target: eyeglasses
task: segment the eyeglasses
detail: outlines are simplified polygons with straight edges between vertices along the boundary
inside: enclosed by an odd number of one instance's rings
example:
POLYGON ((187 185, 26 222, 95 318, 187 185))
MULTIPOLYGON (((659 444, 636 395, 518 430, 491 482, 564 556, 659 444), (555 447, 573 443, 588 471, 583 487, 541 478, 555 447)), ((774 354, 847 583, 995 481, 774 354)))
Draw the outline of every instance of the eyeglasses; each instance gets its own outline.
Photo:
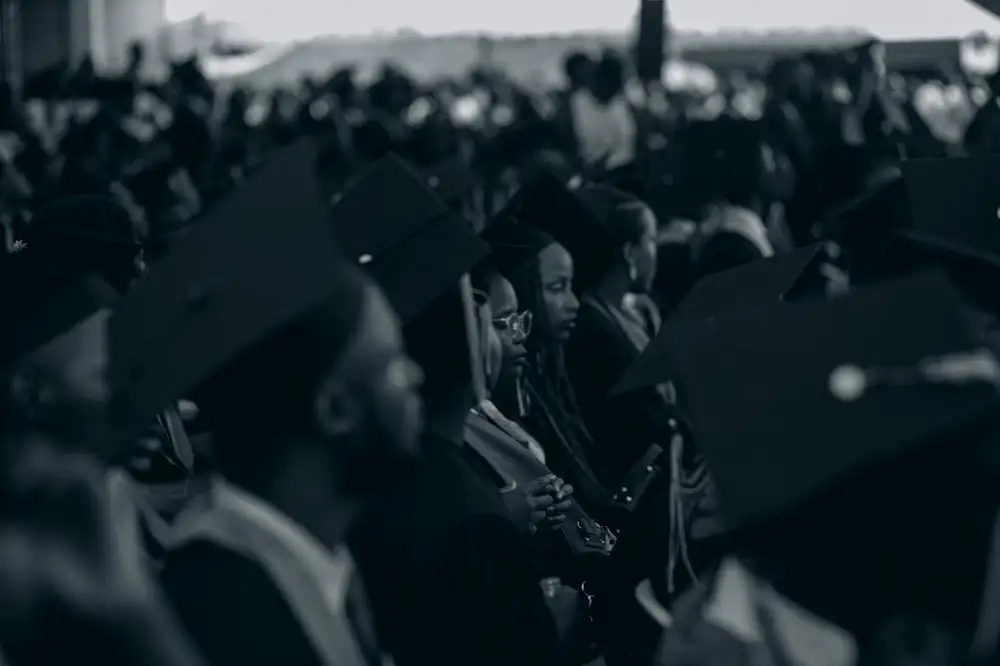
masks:
POLYGON ((531 311, 524 311, 519 313, 514 313, 502 318, 494 318, 493 323, 494 327, 501 331, 509 331, 513 334, 515 341, 523 341, 530 333, 533 321, 533 315, 531 311))

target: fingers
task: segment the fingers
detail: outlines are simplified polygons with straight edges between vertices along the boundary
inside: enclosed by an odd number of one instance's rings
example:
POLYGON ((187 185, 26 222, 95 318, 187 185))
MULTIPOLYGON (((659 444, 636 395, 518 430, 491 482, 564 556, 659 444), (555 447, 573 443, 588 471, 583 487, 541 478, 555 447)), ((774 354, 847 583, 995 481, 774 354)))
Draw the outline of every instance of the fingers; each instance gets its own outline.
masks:
POLYGON ((556 475, 546 475, 535 480, 522 487, 530 495, 539 495, 547 492, 547 489, 552 486, 557 479, 556 475))
POLYGON ((545 494, 541 495, 529 496, 527 500, 529 508, 533 511, 545 511, 554 505, 555 501, 551 495, 545 494))

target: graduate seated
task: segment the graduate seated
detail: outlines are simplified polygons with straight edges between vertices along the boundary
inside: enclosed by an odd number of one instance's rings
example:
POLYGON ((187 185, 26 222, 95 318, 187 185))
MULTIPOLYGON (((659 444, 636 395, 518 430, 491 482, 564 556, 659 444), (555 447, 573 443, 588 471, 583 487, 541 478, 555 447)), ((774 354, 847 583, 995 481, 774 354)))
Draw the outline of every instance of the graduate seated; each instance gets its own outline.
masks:
POLYGON ((482 370, 475 352, 479 348, 475 309, 466 275, 489 251, 470 226, 429 190, 422 178, 396 157, 389 157, 374 165, 337 204, 335 226, 343 247, 373 274, 402 318, 407 348, 425 372, 423 395, 426 419, 421 438, 421 472, 409 483, 392 490, 355 526, 349 541, 367 582, 380 629, 399 666, 423 664, 556 664, 574 661, 565 646, 576 644, 569 626, 553 618, 569 615, 580 606, 581 594, 566 588, 552 591, 547 600, 541 585, 545 573, 538 567, 522 521, 516 521, 501 497, 502 480, 484 458, 467 453, 466 424, 470 411, 482 397, 482 370))
POLYGON ((419 371, 403 350, 397 319, 380 291, 339 255, 313 175, 315 155, 306 144, 285 149, 157 265, 115 313, 111 323, 111 362, 116 424, 121 435, 140 431, 156 412, 182 395, 194 395, 212 427, 218 473, 199 510, 189 513, 158 536, 168 548, 160 580, 178 618, 210 664, 380 664, 383 659, 359 576, 343 540, 346 530, 381 483, 391 483, 411 471, 419 412, 419 371))

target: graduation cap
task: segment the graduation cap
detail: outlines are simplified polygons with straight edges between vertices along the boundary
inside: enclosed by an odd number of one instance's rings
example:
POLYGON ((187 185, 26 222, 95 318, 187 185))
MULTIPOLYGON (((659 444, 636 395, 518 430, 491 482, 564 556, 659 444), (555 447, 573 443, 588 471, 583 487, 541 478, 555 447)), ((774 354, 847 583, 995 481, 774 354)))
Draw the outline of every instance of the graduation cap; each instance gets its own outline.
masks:
POLYGON ((479 237, 489 245, 490 253, 487 265, 509 278, 517 274, 521 267, 534 258, 547 247, 557 242, 552 236, 537 228, 519 221, 518 214, 527 191, 521 189, 493 219, 479 237))
MULTIPOLYGON (((344 263, 327 222, 327 211, 314 178, 314 151, 307 141, 283 149, 229 197, 219 203, 130 293, 111 318, 109 332, 114 414, 123 437, 145 427, 161 409, 190 394, 205 381, 288 325, 332 299, 344 300, 343 312, 349 313, 359 301, 354 282, 344 280, 344 263)), ((349 338, 356 322, 344 315, 338 332, 343 341, 349 338)), ((330 345, 340 343, 331 331, 330 345)))
POLYGON ((9 366, 41 347, 73 329, 77 325, 98 311, 114 307, 119 298, 118 293, 111 285, 96 276, 86 275, 61 276, 44 274, 34 269, 27 250, 8 259, 0 272, 0 288, 4 310, 3 322, 0 326, 0 368, 9 366))
POLYGON ((456 284, 459 279, 487 256, 489 248, 476 234, 469 223, 457 216, 427 185, 425 179, 398 156, 389 155, 369 167, 335 205, 333 215, 333 228, 345 253, 367 269, 380 285, 404 323, 409 321, 456 284))
POLYGON ((451 206, 460 206, 465 196, 472 190, 473 184, 472 171, 463 159, 454 159, 437 163, 427 168, 423 172, 427 186, 442 200, 451 206))
POLYGON ((910 160, 902 164, 902 183, 907 215, 903 223, 888 236, 879 252, 860 274, 862 280, 871 281, 932 265, 945 270, 953 281, 980 305, 994 312, 1000 312, 1000 297, 996 288, 1000 283, 1000 158, 993 156, 986 157, 910 160))
POLYGON ((424 398, 430 404, 457 382, 469 382, 481 392, 482 380, 479 365, 472 360, 479 350, 473 339, 476 329, 470 287, 464 276, 488 256, 489 248, 477 235, 469 223, 455 214, 425 183, 424 178, 397 156, 391 154, 370 167, 335 206, 333 226, 345 252, 365 268, 379 284, 403 322, 408 353, 425 369, 424 398))
POLYGON ((574 289, 581 293, 596 285, 603 276, 613 258, 616 247, 614 240, 601 223, 582 201, 553 174, 544 170, 516 194, 516 202, 510 211, 519 223, 532 226, 548 235, 564 247, 574 259, 574 289))
POLYGON ((1000 156, 978 156, 974 157, 908 160, 901 165, 909 210, 907 229, 936 240, 942 246, 967 255, 996 260, 1000 255, 1000 156))
POLYGON ((906 224, 908 211, 905 200, 905 185, 901 172, 833 210, 812 229, 814 236, 834 239, 843 246, 855 268, 863 271, 879 253, 893 232, 906 224))
POLYGON ((875 263, 864 277, 864 282, 873 282, 887 278, 905 275, 921 269, 936 268, 946 273, 954 284, 961 289, 970 303, 987 312, 1000 314, 1000 262, 987 257, 967 254, 939 243, 936 239, 910 232, 900 232, 890 239, 875 263))
POLYGON ((818 264, 826 255, 823 244, 816 244, 792 252, 745 264, 729 270, 709 275, 697 282, 688 294, 669 315, 662 329, 624 374, 611 391, 612 395, 628 392, 659 384, 670 379, 669 354, 672 341, 672 329, 686 321, 701 321, 730 311, 774 307, 787 300, 806 295, 810 286, 810 268, 818 264))
POLYGON ((900 177, 890 180, 843 212, 835 226, 836 235, 850 255, 860 255, 865 261, 855 261, 862 273, 872 269, 872 262, 881 259, 881 252, 896 234, 903 234, 960 256, 997 262, 1000 253, 1000 156, 976 156, 971 157, 906 160, 900 165, 900 177))
POLYGON ((846 297, 721 317, 676 329, 671 346, 671 361, 698 446, 708 459, 723 510, 731 526, 740 528, 778 517, 835 488, 867 469, 890 463, 956 436, 971 436, 994 421, 1000 405, 1000 366, 993 354, 982 347, 966 323, 957 292, 940 272, 927 272, 865 289, 846 297))

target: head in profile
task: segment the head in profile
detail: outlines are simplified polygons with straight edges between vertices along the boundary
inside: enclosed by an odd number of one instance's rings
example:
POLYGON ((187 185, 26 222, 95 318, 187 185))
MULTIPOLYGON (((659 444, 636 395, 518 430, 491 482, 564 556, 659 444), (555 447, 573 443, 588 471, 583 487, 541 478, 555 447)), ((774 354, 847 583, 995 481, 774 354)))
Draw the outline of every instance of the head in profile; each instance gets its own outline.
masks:
POLYGON ((652 287, 656 276, 658 247, 657 243, 658 225, 656 217, 651 208, 638 197, 609 186, 596 185, 584 187, 577 191, 577 196, 594 215, 613 246, 613 250, 600 279, 599 287, 612 288, 623 293, 647 294, 652 287))
POLYGON ((353 270, 346 271, 337 293, 234 361, 201 389, 196 400, 206 412, 215 437, 216 464, 228 478, 266 496, 274 483, 289 488, 327 488, 341 496, 360 499, 409 472, 417 452, 417 440, 422 424, 422 405, 419 393, 423 373, 405 351, 400 321, 379 288, 353 270))
POLYGON ((473 293, 487 308, 479 310, 483 321, 480 337, 486 389, 491 392, 499 385, 509 390, 515 390, 524 373, 527 362, 526 340, 532 329, 533 315, 530 311, 521 309, 516 292, 511 282, 492 266, 487 265, 472 274, 473 293))

